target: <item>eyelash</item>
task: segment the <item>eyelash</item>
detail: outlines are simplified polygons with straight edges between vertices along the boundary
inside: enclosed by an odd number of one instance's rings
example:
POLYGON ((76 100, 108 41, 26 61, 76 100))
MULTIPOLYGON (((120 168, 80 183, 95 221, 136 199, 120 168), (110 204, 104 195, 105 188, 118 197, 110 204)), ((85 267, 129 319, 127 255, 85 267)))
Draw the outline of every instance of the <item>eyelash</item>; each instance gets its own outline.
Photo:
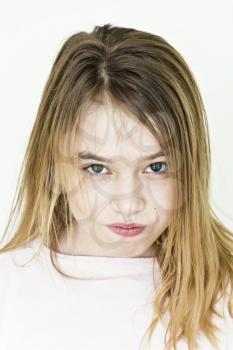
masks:
MULTIPOLYGON (((104 166, 104 165, 96 163, 92 163, 94 164, 91 164, 83 168, 83 171, 86 171, 90 177, 91 176, 97 177, 102 176, 107 177, 105 176, 110 176, 110 174, 104 174, 92 173, 88 172, 88 168, 90 168, 96 165, 98 166, 102 166, 102 167, 107 169, 108 168, 104 166)), ((148 173, 151 175, 149 176, 159 175, 157 174, 162 175, 167 173, 167 170, 163 171, 162 171, 155 173, 157 172, 148 173)), ((150 163, 148 167, 154 164, 161 164, 166 166, 168 165, 167 162, 157 162, 153 163, 150 163)))

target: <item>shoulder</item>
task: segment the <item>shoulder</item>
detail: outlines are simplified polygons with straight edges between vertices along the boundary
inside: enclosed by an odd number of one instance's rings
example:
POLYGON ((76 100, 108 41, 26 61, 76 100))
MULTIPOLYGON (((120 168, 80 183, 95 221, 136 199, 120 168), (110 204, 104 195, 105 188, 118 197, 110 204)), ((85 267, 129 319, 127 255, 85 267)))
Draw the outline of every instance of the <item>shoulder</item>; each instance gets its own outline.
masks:
POLYGON ((38 250, 31 246, 24 246, 22 247, 16 248, 6 252, 0 253, 0 298, 14 289, 15 291, 20 289, 24 284, 24 286, 29 285, 42 278, 47 267, 42 255, 37 254, 38 250))
POLYGON ((24 254, 25 249, 21 249, 17 250, 14 249, 9 251, 1 253, 0 254, 0 297, 1 303, 0 308, 2 308, 4 303, 5 303, 6 299, 8 299, 11 292, 12 290, 16 291, 17 290, 18 280, 20 279, 20 275, 21 271, 17 265, 17 260, 15 263, 15 255, 18 255, 20 252, 20 255, 24 254))
POLYGON ((13 272, 19 271, 19 268, 26 266, 30 266, 33 259, 36 255, 36 248, 35 250, 36 245, 32 244, 32 245, 18 247, 13 249, 9 251, 0 253, 0 279, 4 278, 5 279, 9 278, 10 274, 15 273, 13 272))
POLYGON ((16 250, 11 250, 9 251, 0 253, 0 273, 5 272, 10 270, 14 267, 13 262, 15 251, 16 250))
POLYGON ((20 247, 20 248, 13 249, 9 251, 0 253, 0 279, 5 278, 5 279, 9 277, 9 273, 11 273, 17 269, 18 265, 23 263, 22 259, 28 257, 29 257, 29 248, 24 247, 20 247))

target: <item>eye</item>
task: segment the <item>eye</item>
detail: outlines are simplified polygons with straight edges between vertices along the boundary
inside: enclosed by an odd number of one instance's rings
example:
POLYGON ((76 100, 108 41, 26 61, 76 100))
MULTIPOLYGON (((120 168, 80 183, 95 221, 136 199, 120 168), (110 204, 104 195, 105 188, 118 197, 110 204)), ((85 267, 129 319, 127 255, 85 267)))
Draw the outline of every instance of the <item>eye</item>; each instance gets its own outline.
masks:
POLYGON ((88 166, 83 168, 83 170, 87 172, 89 174, 87 175, 94 176, 98 176, 109 175, 107 174, 99 173, 103 168, 107 168, 101 164, 92 164, 88 166), (90 168, 95 172, 93 173, 89 172, 88 169, 90 168))
POLYGON ((150 164, 148 168, 152 169, 152 172, 148 174, 151 174, 152 176, 155 175, 160 174, 158 175, 167 173, 168 169, 166 168, 168 167, 167 162, 157 162, 150 164), (162 168, 164 170, 159 170, 162 168), (163 168, 161 167, 165 167, 165 169, 163 168))
MULTIPOLYGON (((106 169, 108 168, 101 164, 91 164, 88 166, 83 168, 84 171, 88 173, 89 176, 100 176, 105 177, 110 175, 110 173, 101 173, 101 172, 104 168, 106 169), (88 171, 89 167, 93 172, 88 171)), ((148 173, 151 175, 149 176, 161 175, 167 173, 167 162, 155 162, 157 163, 152 163, 147 167, 149 168, 153 171, 148 173), (161 170, 162 167, 165 167, 165 169, 161 170)))

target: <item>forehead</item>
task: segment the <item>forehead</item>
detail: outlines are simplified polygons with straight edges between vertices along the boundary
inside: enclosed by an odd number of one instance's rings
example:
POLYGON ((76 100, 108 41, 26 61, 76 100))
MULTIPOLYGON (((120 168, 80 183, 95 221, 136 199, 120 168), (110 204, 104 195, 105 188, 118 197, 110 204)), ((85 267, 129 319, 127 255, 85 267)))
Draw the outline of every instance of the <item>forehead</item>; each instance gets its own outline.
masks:
POLYGON ((160 145, 153 135, 135 116, 130 113, 114 107, 111 104, 101 105, 92 104, 82 115, 78 123, 78 134, 68 135, 68 142, 72 142, 72 149, 76 151, 89 151, 98 154, 98 151, 107 156, 111 156, 112 154, 125 155, 129 156, 129 154, 142 155, 157 151, 160 149, 160 145))

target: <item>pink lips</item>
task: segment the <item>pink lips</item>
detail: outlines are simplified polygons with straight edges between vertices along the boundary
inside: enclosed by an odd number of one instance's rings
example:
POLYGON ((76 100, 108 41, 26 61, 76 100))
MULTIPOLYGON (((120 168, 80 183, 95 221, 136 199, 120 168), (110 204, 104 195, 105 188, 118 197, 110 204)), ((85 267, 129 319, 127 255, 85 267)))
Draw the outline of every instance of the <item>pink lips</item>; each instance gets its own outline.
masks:
POLYGON ((139 227, 144 227, 146 226, 138 223, 132 223, 128 224, 122 223, 114 223, 110 225, 108 225, 112 227, 112 226, 116 227, 117 226, 124 228, 128 228, 139 227))
POLYGON ((135 223, 130 224, 126 224, 116 223, 117 224, 112 224, 107 226, 114 232, 120 235, 129 237, 138 235, 138 234, 142 233, 144 229, 147 226, 144 226, 140 224, 133 224, 135 223))

